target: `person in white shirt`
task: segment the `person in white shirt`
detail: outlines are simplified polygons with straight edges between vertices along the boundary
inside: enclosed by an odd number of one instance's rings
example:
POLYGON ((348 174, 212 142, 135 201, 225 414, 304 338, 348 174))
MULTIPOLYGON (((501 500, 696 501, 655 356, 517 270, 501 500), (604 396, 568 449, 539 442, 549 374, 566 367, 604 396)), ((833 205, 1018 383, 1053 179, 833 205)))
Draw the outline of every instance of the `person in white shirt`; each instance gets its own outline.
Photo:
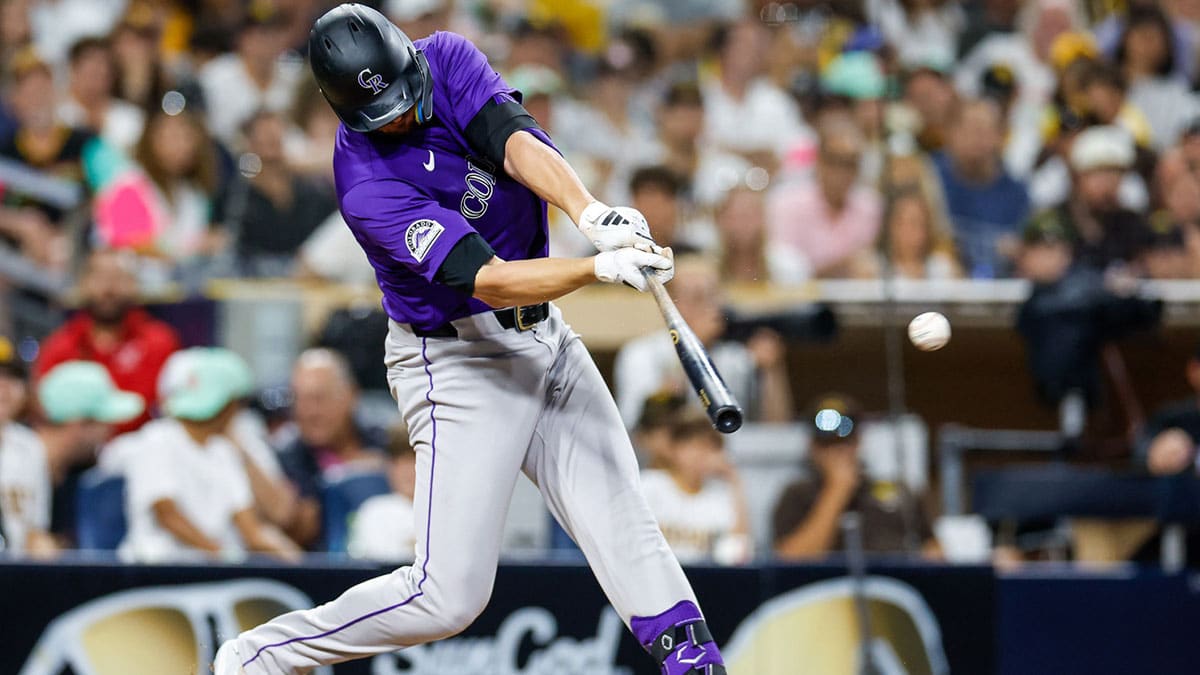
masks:
POLYGON ((741 564, 750 560, 752 549, 748 529, 747 507, 741 480, 723 449, 723 439, 703 414, 691 414, 680 419, 671 427, 671 439, 666 468, 645 470, 642 474, 643 491, 665 537, 676 557, 683 563, 714 562, 721 564, 741 564))
POLYGON ((285 559, 296 559, 299 551, 286 540, 270 535, 257 514, 250 482, 237 449, 224 434, 236 412, 236 385, 231 383, 226 366, 207 349, 189 349, 176 367, 181 375, 162 405, 168 417, 152 421, 103 451, 119 455, 126 478, 126 507, 129 530, 117 553, 129 562, 162 562, 210 558, 238 558, 247 550, 272 553, 285 559))
POLYGON ((770 82, 763 74, 766 52, 770 43, 769 34, 761 21, 747 19, 731 26, 723 33, 718 52, 719 75, 702 86, 707 140, 719 147, 749 157, 757 165, 773 170, 781 152, 807 133, 799 108, 789 95, 770 82))
MULTIPOLYGON (((265 522, 278 528, 288 528, 296 516, 298 505, 298 495, 285 475, 278 457, 269 440, 269 431, 261 418, 245 406, 245 402, 254 393, 254 376, 245 360, 231 350, 223 348, 207 348, 202 351, 212 362, 211 367, 220 369, 233 397, 229 405, 233 408, 229 423, 223 434, 236 450, 249 482, 257 513, 265 522)), ((186 385, 191 360, 197 350, 186 350, 172 355, 165 363, 158 382, 159 400, 167 400, 173 392, 186 385)), ((272 536, 285 536, 280 532, 272 536)))
POLYGON ((413 500, 415 489, 416 455, 408 440, 407 427, 400 425, 389 431, 388 452, 390 457, 388 475, 392 492, 370 498, 364 502, 353 516, 347 548, 352 557, 391 563, 410 562, 415 556, 415 542, 413 500))
POLYGON ((48 558, 67 542, 58 542, 51 533, 53 491, 66 485, 68 475, 93 461, 95 450, 111 432, 112 426, 139 417, 145 404, 137 394, 119 391, 102 365, 93 362, 67 361, 48 371, 38 383, 39 418, 34 431, 10 421, 0 428, 0 514, 9 552, 48 558))
POLYGON ((129 152, 141 137, 145 120, 145 113, 133 104, 114 97, 116 68, 111 45, 107 39, 90 37, 81 40, 72 46, 69 53, 69 69, 68 98, 59 105, 58 114, 61 120, 68 125, 92 130, 107 142, 122 151, 129 152))
MULTIPOLYGON (((684 319, 707 348, 717 369, 735 397, 754 421, 785 422, 792 418, 791 390, 786 371, 784 343, 778 335, 769 331, 759 331, 745 344, 721 339, 726 329, 717 267, 711 260, 698 256, 680 256, 676 262, 676 275, 668 289, 684 319)), ((630 340, 617 353, 615 365, 615 396, 622 418, 631 430, 640 418, 644 401, 658 392, 684 393, 693 403, 696 398, 689 385, 667 333, 659 328, 652 333, 630 340)))
POLYGON ((210 131, 224 143, 234 146, 244 123, 259 110, 284 111, 292 105, 297 87, 305 69, 301 60, 286 51, 285 37, 279 15, 251 12, 236 39, 236 51, 213 59, 200 69, 198 76, 204 95, 210 131))

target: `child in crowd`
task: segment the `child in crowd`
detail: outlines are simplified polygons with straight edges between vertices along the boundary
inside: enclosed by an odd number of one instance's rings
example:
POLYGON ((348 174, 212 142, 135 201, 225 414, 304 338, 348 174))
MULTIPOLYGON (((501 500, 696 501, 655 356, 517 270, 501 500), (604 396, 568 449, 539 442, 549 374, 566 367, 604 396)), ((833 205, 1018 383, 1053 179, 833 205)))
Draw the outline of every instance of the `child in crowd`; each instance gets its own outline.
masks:
POLYGON ((411 561, 415 555, 415 542, 413 500, 415 489, 416 454, 409 441, 406 427, 399 425, 389 431, 388 448, 389 460, 388 477, 392 492, 370 498, 364 502, 353 517, 348 545, 349 554, 353 557, 392 563, 411 561))
POLYGON ((674 553, 683 563, 714 562, 721 564, 742 564, 750 559, 752 551, 748 528, 747 508, 741 481, 724 450, 722 438, 703 415, 686 415, 671 426, 668 450, 664 455, 665 467, 645 470, 642 475, 643 490, 665 536, 674 553))

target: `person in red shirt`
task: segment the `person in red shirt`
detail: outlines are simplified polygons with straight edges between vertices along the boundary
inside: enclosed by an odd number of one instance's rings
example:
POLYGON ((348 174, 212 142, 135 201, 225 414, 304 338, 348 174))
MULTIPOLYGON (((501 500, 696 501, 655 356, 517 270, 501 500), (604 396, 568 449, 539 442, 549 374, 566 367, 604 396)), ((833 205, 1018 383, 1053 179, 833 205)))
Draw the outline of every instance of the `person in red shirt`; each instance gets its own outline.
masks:
POLYGON ((137 304, 138 288, 136 280, 122 253, 101 249, 93 253, 85 263, 78 290, 82 310, 44 340, 35 367, 35 377, 39 377, 60 363, 72 360, 96 361, 103 364, 119 389, 140 394, 147 403, 146 410, 140 417, 116 427, 115 432, 122 433, 136 429, 151 418, 149 413, 156 398, 159 372, 169 355, 180 348, 180 340, 175 330, 165 323, 153 318, 137 304))

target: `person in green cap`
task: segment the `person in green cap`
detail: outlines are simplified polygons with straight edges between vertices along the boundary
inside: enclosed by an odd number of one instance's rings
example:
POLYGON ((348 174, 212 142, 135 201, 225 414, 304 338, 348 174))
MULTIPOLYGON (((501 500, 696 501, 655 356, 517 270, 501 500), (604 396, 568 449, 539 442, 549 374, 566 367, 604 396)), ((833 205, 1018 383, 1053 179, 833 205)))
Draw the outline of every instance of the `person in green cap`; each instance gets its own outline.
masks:
POLYGON ((245 384, 232 376, 226 355, 199 347, 175 356, 161 408, 167 417, 151 421, 136 432, 117 439, 105 450, 110 462, 117 462, 126 475, 126 506, 130 528, 118 551, 123 561, 158 562, 204 558, 238 558, 247 550, 267 553, 291 560, 299 554, 295 546, 266 528, 256 512, 251 484, 238 451, 225 434, 238 407, 233 405, 244 393, 245 384))
MULTIPOLYGON (((269 432, 261 418, 246 407, 245 403, 254 392, 254 376, 247 362, 234 351, 224 348, 207 348, 208 355, 222 372, 234 395, 229 404, 233 409, 224 435, 237 450, 249 480, 257 512, 267 523, 281 530, 280 535, 292 528, 298 517, 299 495, 286 476, 276 453, 269 443, 269 432)), ((159 384, 159 395, 165 399, 174 383, 166 375, 174 370, 169 359, 159 384)))
POLYGON ((96 449, 108 438, 114 425, 123 423, 142 415, 144 404, 139 395, 118 390, 103 366, 94 362, 68 361, 53 368, 42 377, 37 388, 38 412, 33 430, 14 424, 7 425, 0 436, 0 493, 3 497, 4 530, 10 552, 46 558, 72 543, 74 531, 74 508, 75 486, 79 476, 94 463, 96 449))

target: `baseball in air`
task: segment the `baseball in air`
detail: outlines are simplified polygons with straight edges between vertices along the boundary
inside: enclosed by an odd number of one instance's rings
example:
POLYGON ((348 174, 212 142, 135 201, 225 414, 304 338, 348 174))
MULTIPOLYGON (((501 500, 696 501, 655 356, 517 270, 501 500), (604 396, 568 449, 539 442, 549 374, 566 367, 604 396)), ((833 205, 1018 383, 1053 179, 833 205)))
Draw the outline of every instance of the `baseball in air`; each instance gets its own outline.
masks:
POLYGON ((945 316, 937 312, 925 312, 913 318, 908 327, 908 335, 913 345, 923 351, 933 351, 943 348, 951 338, 951 328, 949 322, 945 316))

